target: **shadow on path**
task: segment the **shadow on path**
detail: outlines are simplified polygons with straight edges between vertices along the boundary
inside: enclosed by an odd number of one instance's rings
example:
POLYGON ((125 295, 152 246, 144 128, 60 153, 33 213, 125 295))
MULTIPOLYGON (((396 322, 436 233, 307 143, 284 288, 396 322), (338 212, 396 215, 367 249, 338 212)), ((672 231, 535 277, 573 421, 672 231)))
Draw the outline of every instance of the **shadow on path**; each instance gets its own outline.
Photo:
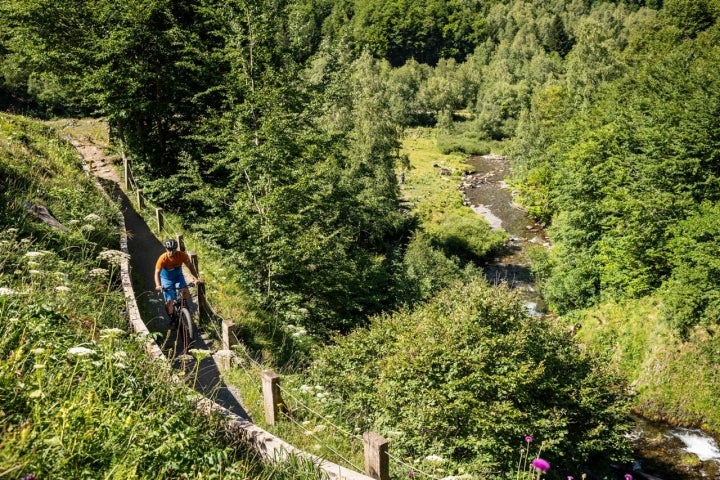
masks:
MULTIPOLYGON (((130 262, 133 287, 145 323, 148 329, 155 334, 154 338, 165 354, 172 362, 173 366, 184 370, 187 381, 197 391, 238 416, 249 420, 249 416, 229 387, 221 379, 220 371, 211 356, 201 359, 199 365, 194 357, 182 354, 186 350, 177 334, 177 330, 171 330, 159 294, 155 291, 154 270, 157 257, 165 251, 163 246, 141 216, 137 213, 131 201, 120 187, 118 180, 109 175, 98 175, 98 180, 112 198, 118 199, 124 218, 128 239, 128 249, 131 256, 130 262)), ((198 325, 200 331, 196 333, 197 338, 191 348, 211 351, 211 347, 202 337, 202 326, 198 325)))

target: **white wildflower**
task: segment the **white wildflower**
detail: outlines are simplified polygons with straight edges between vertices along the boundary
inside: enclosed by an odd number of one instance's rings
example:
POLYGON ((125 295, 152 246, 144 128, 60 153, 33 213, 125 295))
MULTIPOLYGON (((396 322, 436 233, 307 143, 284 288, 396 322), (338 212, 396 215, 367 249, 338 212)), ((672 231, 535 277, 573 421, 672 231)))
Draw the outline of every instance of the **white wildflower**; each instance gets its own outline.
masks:
POLYGON ((0 296, 11 296, 17 294, 17 291, 14 290, 10 288, 4 287, 0 287, 0 296))
POLYGON ((35 364, 34 366, 33 364, 33 369, 38 370, 46 368, 46 364, 35 364))
POLYGON ((319 399, 323 399, 329 395, 327 392, 319 392, 314 396, 319 399))
POLYGON ((107 269, 103 268, 95 268, 89 271, 89 273, 91 277, 102 277, 106 276, 109 272, 107 269))
POLYGON ((107 338, 116 337, 121 335, 125 333, 123 329, 117 328, 106 328, 108 329, 104 329, 100 330, 100 337, 103 338, 107 338))
POLYGON ((441 463, 445 461, 445 459, 438 455, 432 454, 425 457, 426 462, 427 461, 437 463, 441 463))
POLYGON ((315 432, 318 432, 323 431, 327 429, 326 425, 320 424, 321 425, 317 425, 314 429, 315 432))
POLYGON ((45 349, 41 348, 36 348, 31 350, 31 353, 35 355, 41 355, 45 353, 45 349))
POLYGON ((62 285, 55 287, 55 290, 61 292, 69 292, 71 289, 69 287, 62 285))
POLYGON ((87 221, 97 221, 101 220, 101 217, 98 215, 94 213, 91 213, 84 217, 84 220, 87 221))
POLYGON ((32 275, 38 275, 42 273, 41 271, 33 269, 32 269, 28 272, 32 275))
POLYGON ((96 353, 96 351, 85 347, 79 346, 77 347, 73 347, 69 349, 68 349, 67 353, 70 355, 81 356, 87 356, 92 355, 96 353))
POLYGON ((82 231, 90 232, 95 230, 95 226, 91 224, 85 224, 81 226, 80 229, 82 231))
POLYGON ((299 388, 300 392, 306 393, 311 392, 313 391, 313 387, 312 387, 308 385, 301 385, 299 388))
POLYGON ((125 351, 119 350, 114 352, 113 351, 112 358, 115 360, 124 360, 127 358, 127 354, 125 351))
POLYGON ((30 267, 37 267, 41 264, 39 262, 33 261, 31 260, 27 262, 27 265, 30 267))
POLYGON ((38 251, 37 251, 29 251, 25 253, 25 257, 33 258, 37 258, 42 256, 46 253, 38 251))
POLYGON ((126 253, 118 250, 105 250, 100 252, 97 258, 100 260, 103 260, 115 265, 120 265, 124 260, 129 260, 130 256, 126 253))

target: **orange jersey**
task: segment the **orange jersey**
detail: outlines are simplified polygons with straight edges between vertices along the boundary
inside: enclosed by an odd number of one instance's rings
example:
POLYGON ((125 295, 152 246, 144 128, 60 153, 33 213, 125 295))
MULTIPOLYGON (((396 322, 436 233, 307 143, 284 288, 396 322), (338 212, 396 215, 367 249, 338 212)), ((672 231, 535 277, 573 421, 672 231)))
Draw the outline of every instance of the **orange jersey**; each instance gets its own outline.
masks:
POLYGON ((161 255, 158 259, 156 263, 156 270, 160 270, 164 269, 169 271, 181 266, 185 263, 189 261, 189 256, 185 252, 179 251, 174 252, 172 259, 167 252, 161 255))

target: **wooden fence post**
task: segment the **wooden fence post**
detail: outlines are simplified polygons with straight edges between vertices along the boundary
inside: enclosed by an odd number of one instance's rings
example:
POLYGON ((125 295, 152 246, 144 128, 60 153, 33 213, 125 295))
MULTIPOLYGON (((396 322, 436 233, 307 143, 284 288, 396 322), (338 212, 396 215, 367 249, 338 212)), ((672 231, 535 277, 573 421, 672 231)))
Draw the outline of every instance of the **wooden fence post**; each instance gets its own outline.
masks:
POLYGON ((161 234, 163 230, 164 224, 163 213, 163 209, 159 207, 157 208, 156 209, 156 213, 157 225, 158 233, 161 234))
MULTIPOLYGON (((197 290, 197 296, 198 318, 205 318, 207 309, 206 307, 205 286, 203 282, 199 282, 196 284, 197 290)), ((190 261, 194 267, 198 277, 200 276, 199 267, 198 257, 195 251, 187 251, 190 258, 190 261)), ((182 239, 182 235, 178 235, 178 243, 180 246, 182 239)))
POLYGON ((129 162, 123 150, 122 156, 123 160, 124 174, 124 180, 125 190, 127 191, 129 190, 130 182, 129 178, 130 174, 129 162))
POLYGON ((138 210, 142 210, 144 208, 143 193, 142 189, 137 189, 137 200, 138 210))
POLYGON ((235 323, 230 320, 223 319, 222 324, 222 350, 230 350, 232 346, 238 343, 235 333, 235 323))
POLYGON ((186 248, 184 243, 183 236, 182 234, 178 234, 176 235, 176 239, 178 246, 178 248, 179 250, 184 252, 186 248))
POLYGON ((190 261, 194 267, 197 274, 200 275, 198 259, 197 253, 194 251, 187 251, 188 255, 190 259, 190 261))
POLYGON ((273 370, 264 370, 262 373, 262 388, 264 400, 264 408, 266 423, 269 425, 274 425, 278 419, 278 414, 283 408, 283 404, 280 388, 280 377, 273 370))
POLYGON ((365 432, 363 435, 365 466, 365 473, 372 478, 379 480, 390 480, 389 469, 388 444, 387 440, 378 434, 371 432, 365 432))

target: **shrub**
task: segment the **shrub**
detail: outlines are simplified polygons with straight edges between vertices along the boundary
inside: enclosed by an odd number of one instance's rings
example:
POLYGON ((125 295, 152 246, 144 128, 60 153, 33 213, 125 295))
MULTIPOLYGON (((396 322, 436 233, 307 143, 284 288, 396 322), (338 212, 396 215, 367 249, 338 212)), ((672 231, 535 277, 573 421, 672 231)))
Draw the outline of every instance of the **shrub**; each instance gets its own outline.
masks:
POLYGON ((578 468, 602 458, 623 459, 628 450, 626 431, 627 400, 622 381, 610 373, 606 365, 588 356, 565 335, 545 320, 530 318, 520 297, 502 288, 493 288, 480 281, 450 286, 417 310, 375 318, 368 329, 357 332, 320 352, 312 370, 316 383, 323 383, 333 395, 335 407, 354 423, 349 428, 372 429, 392 439, 391 448, 394 454, 421 460, 433 455, 445 460, 444 468, 470 472, 513 471, 518 442, 528 434, 544 442, 544 457, 555 464, 578 468))

